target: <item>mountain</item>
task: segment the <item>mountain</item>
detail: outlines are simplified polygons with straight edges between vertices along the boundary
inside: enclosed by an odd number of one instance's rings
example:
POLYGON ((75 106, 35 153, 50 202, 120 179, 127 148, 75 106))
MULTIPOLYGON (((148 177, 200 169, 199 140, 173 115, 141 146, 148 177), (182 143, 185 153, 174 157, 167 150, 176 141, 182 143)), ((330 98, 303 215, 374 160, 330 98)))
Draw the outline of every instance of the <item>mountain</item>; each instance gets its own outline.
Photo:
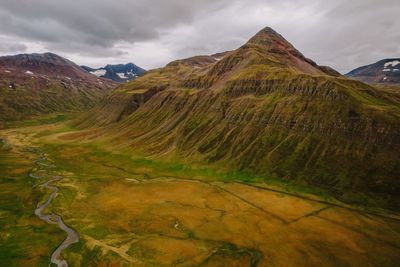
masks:
POLYGON ((386 59, 382 60, 370 65, 360 67, 346 74, 346 76, 355 79, 365 82, 370 83, 400 83, 400 58, 393 59, 386 59))
POLYGON ((99 78, 84 71, 78 66, 72 62, 55 54, 49 53, 42 54, 24 54, 0 57, 0 128, 8 122, 25 119, 31 116, 55 112, 84 110, 93 106, 111 89, 116 85, 111 81, 99 78))
POLYGON ((85 129, 85 138, 94 138, 115 147, 129 149, 133 152, 154 157, 207 165, 217 169, 244 172, 268 181, 272 179, 321 189, 344 201, 381 206, 396 210, 400 209, 400 104, 386 92, 356 80, 348 79, 329 67, 322 67, 304 56, 279 34, 270 28, 264 28, 244 45, 236 50, 213 56, 199 56, 172 62, 160 69, 152 70, 131 82, 121 85, 91 110, 76 121, 76 126, 85 129))
POLYGON ((139 76, 143 75, 146 71, 132 63, 131 63, 126 64, 108 65, 102 68, 96 69, 94 69, 90 67, 85 66, 81 66, 83 69, 99 77, 106 78, 120 83, 130 81, 134 79, 139 76))

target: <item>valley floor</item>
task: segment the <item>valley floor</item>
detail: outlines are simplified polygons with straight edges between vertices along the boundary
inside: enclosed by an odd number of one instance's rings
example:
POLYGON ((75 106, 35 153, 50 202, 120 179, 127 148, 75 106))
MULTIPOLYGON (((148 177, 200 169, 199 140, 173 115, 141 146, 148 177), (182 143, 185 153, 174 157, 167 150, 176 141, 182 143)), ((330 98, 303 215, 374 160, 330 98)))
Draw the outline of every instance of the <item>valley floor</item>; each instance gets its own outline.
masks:
POLYGON ((40 182, 28 175, 35 169, 34 161, 36 156, 28 148, 36 147, 43 151, 53 167, 46 170, 48 174, 64 177, 57 184, 60 190, 46 211, 59 214, 67 224, 79 234, 81 240, 64 251, 64 256, 69 266, 397 266, 400 261, 400 218, 394 215, 377 215, 319 200, 239 182, 230 182, 213 176, 213 172, 199 171, 176 165, 111 152, 89 143, 74 143, 62 138, 62 132, 70 130, 64 122, 57 124, 5 130, 0 131, 0 137, 5 140, 0 151, 0 262, 6 266, 48 266, 52 253, 67 235, 54 225, 46 224, 34 215, 36 205, 47 198, 49 193, 37 186, 40 182))

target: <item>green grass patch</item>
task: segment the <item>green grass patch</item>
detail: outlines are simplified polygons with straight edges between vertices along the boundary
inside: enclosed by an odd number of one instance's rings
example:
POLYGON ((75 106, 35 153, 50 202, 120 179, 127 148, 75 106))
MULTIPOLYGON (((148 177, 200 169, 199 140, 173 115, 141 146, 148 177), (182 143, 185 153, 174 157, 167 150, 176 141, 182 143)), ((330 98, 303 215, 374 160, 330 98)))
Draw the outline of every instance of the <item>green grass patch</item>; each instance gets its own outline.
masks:
POLYGON ((78 145, 62 145, 46 144, 45 150, 55 161, 58 171, 74 172, 80 179, 90 182, 88 192, 95 194, 101 184, 110 182, 114 179, 120 179, 123 177, 139 176, 143 179, 159 179, 168 178, 200 180, 208 182, 218 181, 225 182, 237 182, 251 184, 262 185, 286 192, 301 195, 312 195, 325 200, 334 200, 334 197, 328 192, 323 189, 318 188, 302 183, 295 179, 285 180, 272 173, 264 175, 255 175, 249 170, 231 170, 227 171, 217 167, 201 166, 196 166, 176 161, 156 160, 131 154, 113 153, 98 146, 92 145, 76 146, 78 145), (74 156, 67 156, 71 152, 74 156))
POLYGON ((38 202, 42 199, 45 193, 37 188, 33 188, 33 179, 28 176, 34 164, 8 149, 0 148, 0 244, 0 260, 1 266, 47 266, 49 262, 52 251, 58 246, 64 235, 62 231, 55 226, 45 223, 35 216, 34 211, 38 202))
POLYGON ((75 113, 54 113, 40 116, 36 116, 26 120, 18 121, 10 121, 5 124, 5 128, 16 128, 34 126, 52 124, 62 122, 73 119, 77 116, 77 113, 73 112, 75 113))

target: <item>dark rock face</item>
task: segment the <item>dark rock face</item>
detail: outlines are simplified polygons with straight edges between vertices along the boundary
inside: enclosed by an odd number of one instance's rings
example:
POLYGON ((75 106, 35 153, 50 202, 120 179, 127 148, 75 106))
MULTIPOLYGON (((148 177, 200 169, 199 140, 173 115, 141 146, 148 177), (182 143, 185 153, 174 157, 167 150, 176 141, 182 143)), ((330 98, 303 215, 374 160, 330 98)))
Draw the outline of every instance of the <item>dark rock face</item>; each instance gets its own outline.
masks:
POLYGON ((120 82, 121 83, 133 80, 134 79, 139 76, 143 75, 146 71, 143 69, 132 63, 127 63, 129 64, 106 65, 105 67, 97 69, 94 69, 90 67, 85 66, 81 66, 81 68, 88 72, 89 72, 99 77, 100 77, 112 80, 116 82, 120 82))
POLYGON ((369 83, 400 83, 400 58, 395 58, 393 59, 385 59, 370 65, 360 67, 346 74, 347 77, 369 83))

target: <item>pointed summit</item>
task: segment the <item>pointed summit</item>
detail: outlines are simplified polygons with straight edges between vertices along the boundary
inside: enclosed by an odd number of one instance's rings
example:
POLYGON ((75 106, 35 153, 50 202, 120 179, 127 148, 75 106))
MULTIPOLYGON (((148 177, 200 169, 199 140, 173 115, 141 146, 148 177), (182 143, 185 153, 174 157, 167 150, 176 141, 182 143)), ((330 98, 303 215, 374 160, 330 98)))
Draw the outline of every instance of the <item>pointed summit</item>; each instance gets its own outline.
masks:
POLYGON ((303 60, 305 59, 305 56, 301 53, 289 42, 281 35, 270 27, 266 27, 260 31, 247 42, 247 45, 252 46, 257 45, 255 46, 260 46, 264 49, 269 52, 280 54, 290 54, 303 60))
POLYGON ((249 41, 234 53, 236 58, 251 58, 251 64, 261 64, 273 67, 277 70, 277 68, 284 69, 290 69, 296 72, 300 72, 312 75, 322 75, 339 76, 341 74, 331 68, 318 66, 314 61, 306 57, 281 35, 270 27, 265 27, 251 38, 249 41))
POLYGON ((271 28, 269 27, 265 27, 265 28, 261 30, 248 41, 248 43, 261 44, 267 42, 267 43, 273 39, 280 39, 287 42, 281 35, 271 28))

